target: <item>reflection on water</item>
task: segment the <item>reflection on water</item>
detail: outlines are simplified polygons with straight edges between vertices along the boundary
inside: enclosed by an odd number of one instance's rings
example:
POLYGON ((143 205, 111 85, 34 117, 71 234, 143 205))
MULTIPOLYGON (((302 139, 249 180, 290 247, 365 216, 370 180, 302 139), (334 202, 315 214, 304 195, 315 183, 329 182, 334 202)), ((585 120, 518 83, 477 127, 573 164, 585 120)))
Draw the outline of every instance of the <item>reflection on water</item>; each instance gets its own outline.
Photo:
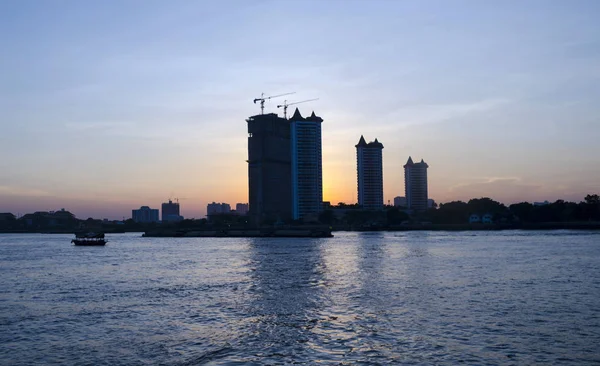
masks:
POLYGON ((284 363, 379 364, 592 364, 600 361, 597 346, 600 342, 600 245, 600 235, 588 232, 555 232, 447 233, 337 233, 334 239, 219 239, 197 238, 149 239, 130 234, 112 236, 105 248, 80 248, 69 245, 70 237, 58 235, 0 235, 0 363, 20 365, 57 363, 80 364, 280 364, 284 363))
POLYGON ((325 286, 323 275, 324 267, 322 260, 321 246, 319 240, 302 240, 294 239, 287 241, 257 238, 251 240, 249 247, 250 256, 249 271, 250 283, 247 289, 249 300, 245 315, 247 324, 242 331, 240 343, 252 350, 254 358, 244 358, 245 361, 263 361, 267 360, 292 361, 301 356, 304 345, 311 339, 311 330, 320 319, 319 314, 321 308, 328 305, 324 301, 322 291, 325 286))

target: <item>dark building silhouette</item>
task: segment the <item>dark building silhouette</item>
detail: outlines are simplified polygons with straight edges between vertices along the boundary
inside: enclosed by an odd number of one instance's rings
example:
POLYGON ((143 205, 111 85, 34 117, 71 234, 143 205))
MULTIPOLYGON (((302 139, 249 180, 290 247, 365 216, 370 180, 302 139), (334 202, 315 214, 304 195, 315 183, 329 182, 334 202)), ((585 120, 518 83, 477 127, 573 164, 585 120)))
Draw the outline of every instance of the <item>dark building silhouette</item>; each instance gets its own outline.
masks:
POLYGON ((15 216, 11 213, 0 213, 0 229, 8 229, 16 227, 17 223, 17 220, 15 216))
POLYGON ((161 219, 163 222, 176 221, 180 221, 180 206, 178 202, 174 202, 171 200, 169 200, 168 203, 162 203, 161 210, 161 219))
POLYGON ((231 208, 230 204, 226 203, 220 203, 212 202, 207 205, 207 216, 224 214, 228 214, 231 212, 231 208))
POLYGON ((248 212, 248 204, 246 203, 238 203, 237 202, 235 212, 236 210, 236 214, 241 215, 246 215, 248 212))
POLYGON ((16 220, 16 218, 14 214, 10 213, 0 213, 0 221, 12 221, 16 220))
POLYGON ((410 156, 404 167, 405 173, 405 191, 407 207, 415 211, 425 211, 428 207, 428 190, 427 173, 428 165, 422 160, 418 163, 414 163, 410 156))
POLYGON ((71 228, 77 226, 77 220, 74 214, 64 209, 57 211, 49 211, 51 212, 40 211, 23 215, 20 220, 25 223, 26 228, 71 228))
POLYGON ((159 221, 159 209, 152 209, 147 206, 141 206, 140 209, 136 209, 132 210, 132 218, 134 222, 141 223, 153 223, 159 221))
POLYGON ((291 158, 292 180, 292 199, 293 219, 307 219, 311 214, 316 219, 319 212, 322 212, 323 191, 322 176, 322 149, 321 126, 323 119, 315 115, 314 110, 309 117, 303 118, 296 107, 295 113, 290 120, 291 136, 291 158))
POLYGON ((292 218, 291 152, 290 135, 290 122, 274 113, 251 116, 247 119, 248 131, 248 167, 249 189, 249 214, 252 221, 257 224, 268 222, 287 221, 292 218))
POLYGON ((377 140, 367 143, 362 135, 357 145, 355 145, 357 153, 357 173, 358 203, 363 209, 372 210, 378 210, 383 208, 383 172, 382 155, 383 145, 377 140))

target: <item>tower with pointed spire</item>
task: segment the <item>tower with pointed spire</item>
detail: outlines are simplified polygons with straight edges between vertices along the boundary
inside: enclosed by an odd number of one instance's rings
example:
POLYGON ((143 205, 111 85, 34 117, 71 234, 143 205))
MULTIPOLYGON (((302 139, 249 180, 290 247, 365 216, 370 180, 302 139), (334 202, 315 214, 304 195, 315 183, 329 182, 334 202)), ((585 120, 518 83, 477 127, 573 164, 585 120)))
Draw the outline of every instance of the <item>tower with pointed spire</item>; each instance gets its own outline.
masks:
POLYGON ((291 179, 292 183, 292 216, 294 220, 310 218, 317 219, 319 213, 322 209, 323 194, 322 175, 322 149, 321 126, 323 119, 315 115, 314 110, 309 117, 303 118, 297 107, 293 115, 289 120, 291 135, 291 167, 292 175, 291 179))
POLYGON ((414 163, 410 155, 407 162, 404 166, 405 174, 405 191, 407 206, 410 209, 416 211, 425 211, 428 206, 428 190, 427 173, 428 165, 423 159, 418 163, 414 163))
POLYGON ((357 179, 358 201, 359 205, 364 209, 371 210, 379 210, 383 208, 384 201, 383 194, 383 169, 382 156, 383 144, 376 139, 374 141, 367 143, 361 134, 359 142, 355 145, 357 153, 357 179))

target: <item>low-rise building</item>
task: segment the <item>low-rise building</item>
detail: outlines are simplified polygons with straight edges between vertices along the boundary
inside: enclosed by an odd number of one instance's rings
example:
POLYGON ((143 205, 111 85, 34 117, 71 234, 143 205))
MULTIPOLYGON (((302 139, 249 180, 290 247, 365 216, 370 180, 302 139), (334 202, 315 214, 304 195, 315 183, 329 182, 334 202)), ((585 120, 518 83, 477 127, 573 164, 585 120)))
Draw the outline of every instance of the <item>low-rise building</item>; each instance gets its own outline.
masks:
POLYGON ((480 223, 481 221, 481 220, 480 216, 476 214, 471 214, 469 218, 469 223, 480 223))
POLYGON ((132 210, 132 218, 134 222, 141 223, 152 223, 159 222, 159 209, 152 209, 148 206, 141 206, 140 209, 132 210))
POLYGON ((533 206, 542 206, 549 205, 550 203, 550 202, 546 200, 547 201, 539 202, 535 202, 534 201, 533 206))
POLYGON ((405 197, 398 196, 394 198, 394 206, 397 207, 407 207, 407 202, 406 197, 405 197))
POLYGON ((78 224, 77 220, 73 214, 63 208, 58 211, 52 211, 48 212, 44 211, 40 211, 23 215, 20 220, 25 223, 25 226, 31 228, 48 228, 57 229, 64 228, 62 229, 76 227, 78 224))
POLYGON ((212 202, 207 205, 207 216, 222 214, 229 214, 231 211, 231 206, 227 203, 220 203, 212 202))
POLYGON ((493 215, 488 213, 484 215, 483 215, 481 219, 481 222, 485 224, 489 224, 493 223, 493 215))
POLYGON ((471 214, 469 218, 469 223, 478 223, 489 224, 493 223, 493 215, 489 213, 482 215, 475 214, 471 214))
POLYGON ((249 207, 248 203, 238 203, 236 204, 236 208, 235 210, 238 215, 247 215, 248 211, 249 211, 249 207))
POLYGON ((10 213, 0 213, 0 221, 12 221, 16 220, 16 218, 14 214, 10 213))
POLYGON ((0 229, 7 229, 12 228, 16 225, 17 221, 15 216, 11 213, 0 213, 0 229))

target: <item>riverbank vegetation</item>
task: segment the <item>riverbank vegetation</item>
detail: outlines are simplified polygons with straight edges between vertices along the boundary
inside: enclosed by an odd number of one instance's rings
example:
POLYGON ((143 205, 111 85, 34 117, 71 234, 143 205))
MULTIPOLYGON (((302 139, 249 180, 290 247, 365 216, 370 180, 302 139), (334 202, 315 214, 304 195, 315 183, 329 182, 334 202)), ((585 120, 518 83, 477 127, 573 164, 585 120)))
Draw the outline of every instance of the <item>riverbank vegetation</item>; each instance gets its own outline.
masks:
MULTIPOLYGON (((313 219, 302 221, 273 223, 269 226, 296 226, 322 224, 330 226, 335 230, 392 229, 471 229, 479 227, 496 228, 595 228, 589 223, 600 223, 600 197, 596 194, 589 194, 579 203, 560 200, 535 204, 524 202, 513 204, 507 206, 490 198, 482 198, 472 199, 467 202, 459 201, 447 202, 423 212, 414 212, 402 207, 385 206, 382 210, 362 210, 359 205, 340 203, 334 206, 330 206, 313 219), (481 223, 470 223, 472 215, 489 217, 489 222, 481 223)), ((160 229, 178 230, 227 228, 228 229, 253 227, 247 216, 233 215, 217 215, 208 220, 203 218, 198 220, 190 219, 175 223, 137 223, 130 219, 122 221, 99 220, 91 218, 80 220, 68 211, 61 210, 54 212, 38 212, 18 218, 9 213, 0 213, 0 232, 38 232, 71 233, 75 231, 95 231, 108 233, 129 232, 139 232, 160 229)))

